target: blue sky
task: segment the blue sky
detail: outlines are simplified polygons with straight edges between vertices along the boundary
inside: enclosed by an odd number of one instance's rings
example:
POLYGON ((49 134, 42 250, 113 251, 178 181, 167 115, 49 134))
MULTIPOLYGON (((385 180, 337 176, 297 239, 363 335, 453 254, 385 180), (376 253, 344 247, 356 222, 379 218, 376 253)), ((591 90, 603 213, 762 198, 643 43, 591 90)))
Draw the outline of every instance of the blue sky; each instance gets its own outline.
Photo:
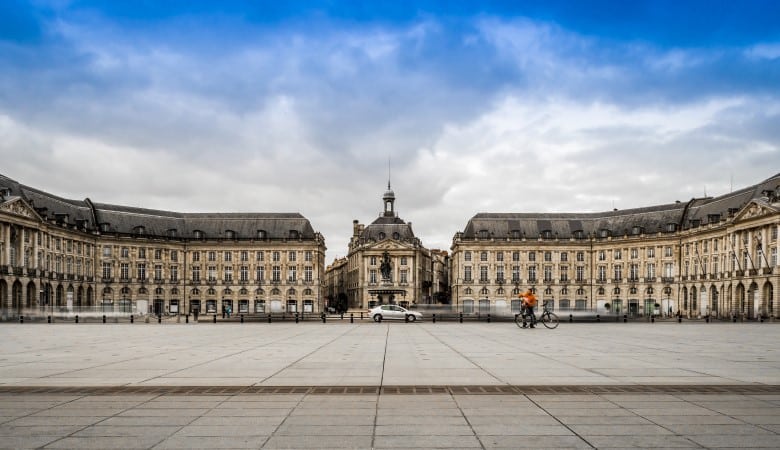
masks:
POLYGON ((390 157, 399 215, 411 223, 426 247, 448 248, 452 237, 474 213, 485 211, 597 211, 644 206, 722 193, 761 181, 780 169, 780 1, 706 1, 350 2, 30 1, 5 0, 0 9, 0 172, 17 180, 68 197, 180 211, 301 211, 326 236, 330 256, 345 255, 352 218, 368 224, 380 211, 390 157))

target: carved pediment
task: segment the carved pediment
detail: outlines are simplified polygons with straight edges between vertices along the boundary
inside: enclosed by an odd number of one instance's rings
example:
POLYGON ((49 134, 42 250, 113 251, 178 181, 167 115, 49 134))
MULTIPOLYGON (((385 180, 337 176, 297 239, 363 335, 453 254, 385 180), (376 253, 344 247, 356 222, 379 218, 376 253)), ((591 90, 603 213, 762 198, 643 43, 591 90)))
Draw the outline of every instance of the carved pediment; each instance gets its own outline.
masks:
POLYGON ((773 206, 763 202, 756 201, 754 200, 745 205, 735 216, 733 220, 735 223, 780 214, 780 210, 779 210, 773 206))
POLYGON ((369 246, 369 248, 377 250, 386 250, 407 249, 411 247, 407 244, 392 240, 385 240, 369 246))
POLYGON ((34 220, 42 221, 42 219, 38 213, 25 201, 20 196, 15 198, 12 198, 0 205, 0 212, 6 213, 34 220))

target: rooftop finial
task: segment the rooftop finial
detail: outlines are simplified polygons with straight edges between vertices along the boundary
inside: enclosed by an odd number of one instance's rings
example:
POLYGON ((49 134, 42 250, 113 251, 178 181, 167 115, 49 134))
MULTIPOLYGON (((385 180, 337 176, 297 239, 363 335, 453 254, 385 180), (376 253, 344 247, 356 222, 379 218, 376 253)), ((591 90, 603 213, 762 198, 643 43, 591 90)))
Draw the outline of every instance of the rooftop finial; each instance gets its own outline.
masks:
POLYGON ((387 189, 390 190, 391 188, 391 160, 389 155, 388 158, 388 185, 387 189))

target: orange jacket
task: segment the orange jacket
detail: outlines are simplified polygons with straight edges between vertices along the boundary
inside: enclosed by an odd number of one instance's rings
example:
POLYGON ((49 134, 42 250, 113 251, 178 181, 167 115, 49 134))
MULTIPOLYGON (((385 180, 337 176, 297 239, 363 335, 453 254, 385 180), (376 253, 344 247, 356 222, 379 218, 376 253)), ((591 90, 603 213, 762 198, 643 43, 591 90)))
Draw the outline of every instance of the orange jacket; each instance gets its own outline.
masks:
POLYGON ((533 293, 529 292, 525 294, 524 293, 525 302, 528 306, 533 307, 535 307, 537 303, 537 299, 535 295, 533 293))

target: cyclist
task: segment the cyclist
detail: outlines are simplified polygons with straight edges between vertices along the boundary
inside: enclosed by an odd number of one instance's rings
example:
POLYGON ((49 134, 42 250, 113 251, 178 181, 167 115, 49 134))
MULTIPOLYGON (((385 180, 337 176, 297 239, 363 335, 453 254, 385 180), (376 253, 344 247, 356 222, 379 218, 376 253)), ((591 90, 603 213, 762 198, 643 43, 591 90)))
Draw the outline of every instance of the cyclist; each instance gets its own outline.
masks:
MULTIPOLYGON (((519 295, 522 301, 522 306, 524 310, 523 315, 530 315, 530 328, 535 328, 536 322, 536 318, 534 312, 534 308, 537 304, 537 300, 535 296, 531 290, 528 290, 524 293, 519 295)), ((525 321, 523 326, 525 328, 525 321)))

